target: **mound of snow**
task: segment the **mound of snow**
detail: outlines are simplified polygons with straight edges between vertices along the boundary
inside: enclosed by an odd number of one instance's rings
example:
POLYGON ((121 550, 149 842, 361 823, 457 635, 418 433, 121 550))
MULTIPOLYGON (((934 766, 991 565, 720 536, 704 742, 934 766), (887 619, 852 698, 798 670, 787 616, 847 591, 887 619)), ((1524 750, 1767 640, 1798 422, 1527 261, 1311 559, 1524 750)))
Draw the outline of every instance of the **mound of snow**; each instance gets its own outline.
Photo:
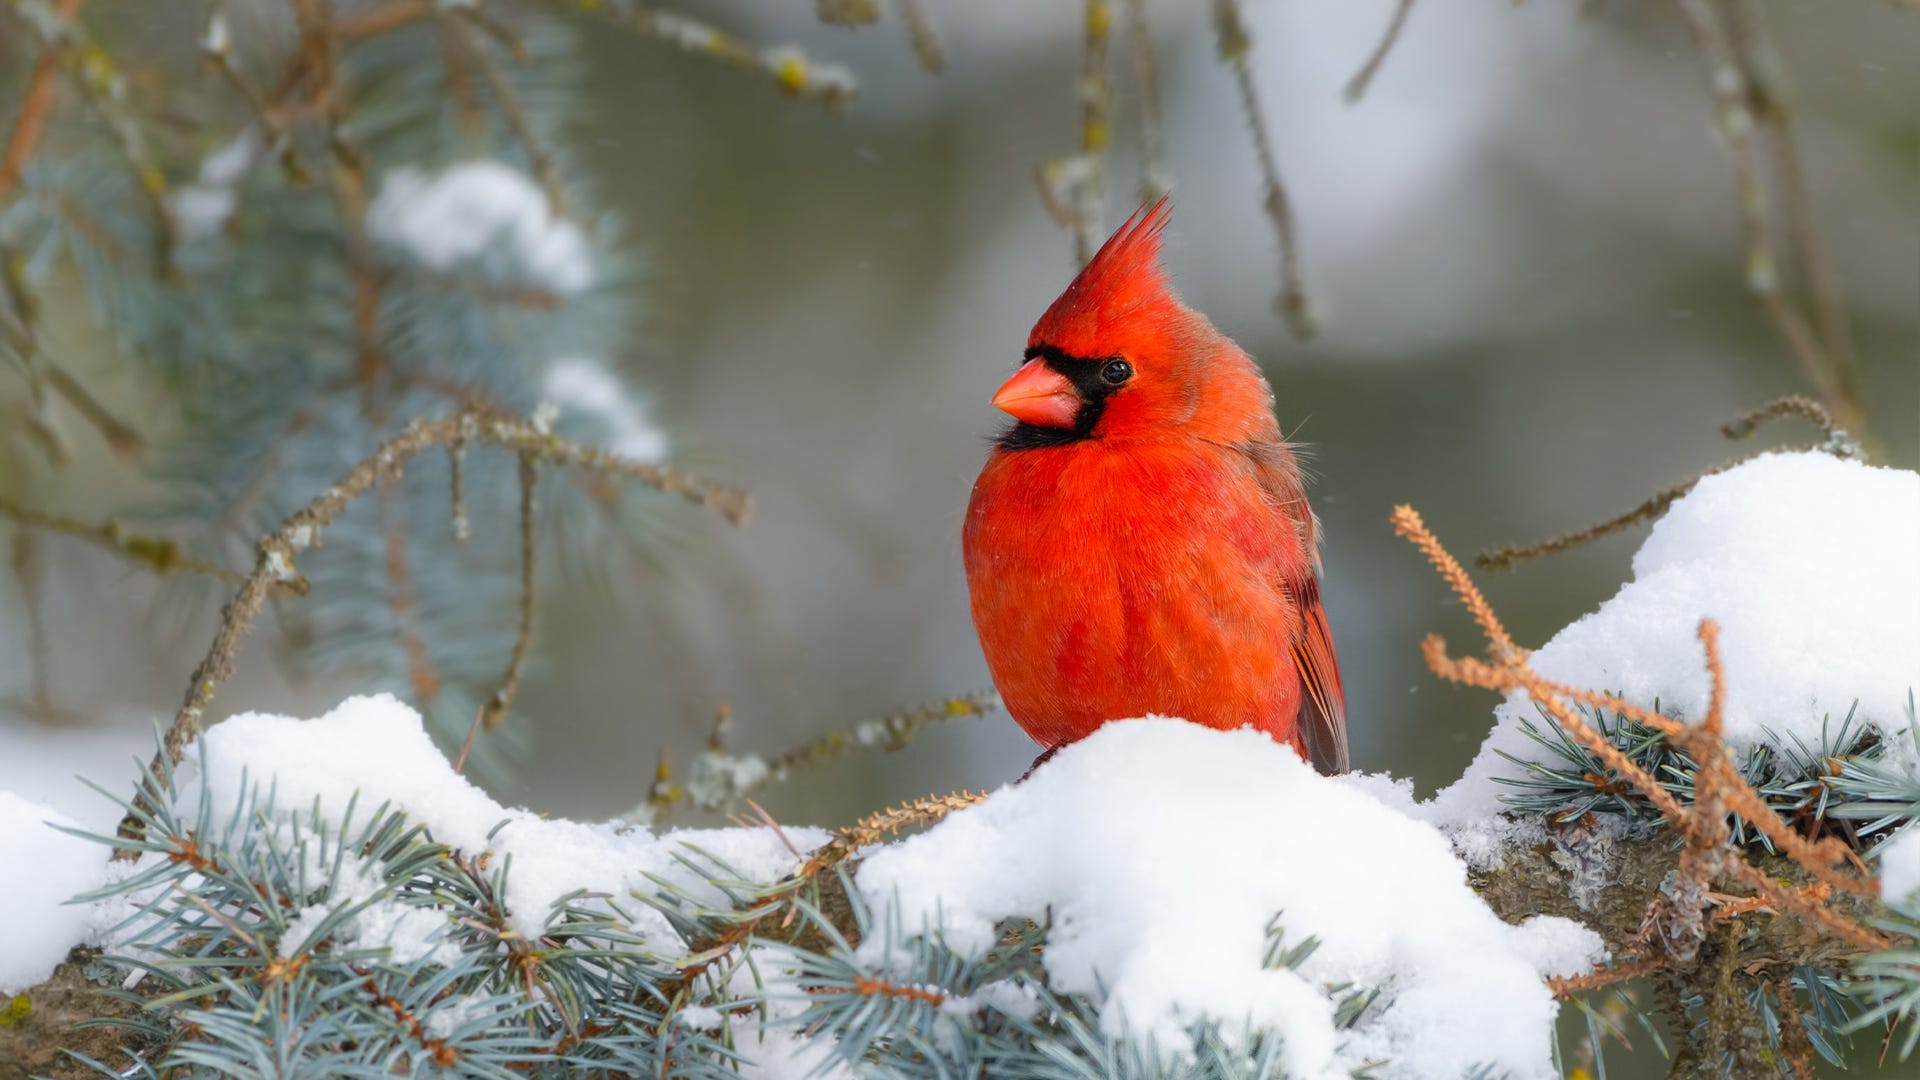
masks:
MULTIPOLYGON (((426 732, 421 715, 388 694, 351 698, 316 720, 253 713, 236 716, 211 728, 186 754, 181 770, 182 805, 191 805, 204 784, 217 808, 234 806, 248 783, 273 792, 275 805, 284 812, 304 812, 317 803, 324 819, 336 824, 356 794, 359 822, 385 803, 404 811, 411 821, 428 826, 435 840, 474 854, 485 851, 511 858, 506 899, 514 929, 531 936, 543 930, 555 900, 581 889, 624 899, 633 890, 657 892, 656 877, 696 890, 705 886, 676 856, 688 844, 719 859, 748 880, 771 883, 791 872, 804 853, 830 839, 830 833, 812 828, 673 830, 659 835, 645 829, 544 818, 529 810, 504 807, 456 772, 426 732)), ((683 949, 663 915, 642 905, 625 905, 637 911, 635 929, 666 956, 683 949)))
MULTIPOLYGON (((1026 780, 865 861, 857 880, 875 910, 897 901, 905 929, 937 929, 959 951, 977 955, 996 942, 996 923, 1014 915, 1053 923, 1045 964, 1055 989, 1092 996, 1117 1035, 1121 1024, 1179 1053, 1192 1022, 1211 1017, 1229 1034, 1253 1026, 1281 1031, 1288 1075, 1343 1078, 1365 1062, 1388 1059, 1379 1076, 1457 1076, 1483 1063, 1519 1077, 1552 1077, 1551 1026, 1558 1010, 1544 977, 1587 970, 1602 953, 1599 937, 1567 920, 1538 917, 1520 928, 1502 923, 1469 888, 1463 866, 1439 830, 1393 809, 1360 784, 1319 776, 1290 750, 1253 731, 1218 732, 1180 721, 1153 718, 1115 723, 1063 750, 1026 780), (1278 917, 1290 946, 1314 935, 1321 945, 1296 972, 1263 967, 1268 926, 1278 917), (1339 984, 1380 989, 1382 998, 1349 1030, 1335 1028, 1339 984)), ((862 946, 870 962, 885 964, 885 942, 878 935, 862 946)))
MULTIPOLYGON (((1890 731, 1902 730, 1908 693, 1920 685, 1920 474, 1809 453, 1769 455, 1701 481, 1662 517, 1633 560, 1633 579, 1597 610, 1566 627, 1532 655, 1532 667, 1547 678, 1594 690, 1612 692, 1687 720, 1704 716, 1710 688, 1696 627, 1704 617, 1717 621, 1728 688, 1725 731, 1736 752, 1756 742, 1800 740, 1818 747, 1824 720, 1836 725, 1858 701, 1858 717, 1890 731)), ((1519 771, 1500 752, 1539 761, 1550 753, 1524 734, 1520 720, 1537 716, 1524 694, 1517 692, 1496 708, 1496 726, 1461 779, 1437 795, 1430 808, 1433 819, 1451 826, 1470 825, 1499 813, 1505 787, 1492 779, 1519 771)))
POLYGON ((65 904, 70 898, 98 887, 106 880, 107 849, 98 844, 59 832, 52 826, 77 827, 71 819, 42 804, 31 802, 9 791, 0 791, 0 866, 8 869, 6 884, 0 888, 0 995, 13 995, 45 980, 73 947, 89 937, 94 929, 88 908, 65 904))

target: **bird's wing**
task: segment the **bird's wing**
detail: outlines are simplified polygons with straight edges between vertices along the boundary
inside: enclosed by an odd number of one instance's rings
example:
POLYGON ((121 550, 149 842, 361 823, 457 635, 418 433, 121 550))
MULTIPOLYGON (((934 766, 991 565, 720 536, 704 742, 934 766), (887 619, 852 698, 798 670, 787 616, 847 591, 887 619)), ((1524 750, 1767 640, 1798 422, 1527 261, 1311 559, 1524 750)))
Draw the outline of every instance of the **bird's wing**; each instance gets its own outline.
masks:
POLYGON ((1239 448, 1253 464, 1259 482, 1280 517, 1295 531, 1299 555, 1283 564, 1281 583, 1294 602, 1300 617, 1288 643, 1303 689, 1296 725, 1311 765, 1324 774, 1344 773, 1350 767, 1343 688, 1334 645, 1321 600, 1318 579, 1318 524, 1306 500, 1304 480, 1293 446, 1278 440, 1244 444, 1239 448))
POLYGON ((1343 687, 1333 642, 1319 594, 1318 580, 1309 571, 1296 581, 1288 582, 1300 616, 1300 625, 1289 645, 1303 688, 1297 723, 1309 761, 1322 774, 1332 775, 1349 771, 1349 755, 1343 687))

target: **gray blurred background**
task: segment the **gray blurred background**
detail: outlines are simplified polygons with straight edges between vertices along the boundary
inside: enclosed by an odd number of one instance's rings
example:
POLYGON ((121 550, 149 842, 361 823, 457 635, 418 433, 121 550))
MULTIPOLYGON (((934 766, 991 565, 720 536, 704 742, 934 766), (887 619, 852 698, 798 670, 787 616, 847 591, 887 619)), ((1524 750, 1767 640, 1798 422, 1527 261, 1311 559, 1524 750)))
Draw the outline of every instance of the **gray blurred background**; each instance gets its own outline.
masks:
MULTIPOLYGON (((501 798, 560 815, 604 818, 641 799, 662 745, 687 762, 722 702, 733 707, 738 748, 768 753, 901 707, 989 685, 967 611, 957 540, 968 491, 1000 419, 986 399, 1018 359, 1030 324, 1072 275, 1072 246, 1036 198, 1035 165, 1078 144, 1079 4, 931 3, 951 67, 937 78, 918 70, 897 21, 852 33, 814 23, 811 5, 740 2, 693 8, 750 40, 793 41, 858 71, 864 90, 843 115, 778 98, 764 82, 618 33, 587 34, 593 108, 572 132, 585 176, 641 254, 645 326, 618 360, 675 435, 678 461, 751 488, 758 513, 740 532, 688 516, 677 546, 630 596, 564 586, 548 592, 537 631, 539 663, 515 710, 529 749, 501 798)), ((1457 553, 1559 533, 1610 515, 1730 455, 1716 427, 1741 409, 1807 386, 1743 285, 1731 172, 1713 131, 1703 63, 1668 5, 1423 0, 1365 101, 1348 106, 1340 91, 1386 27, 1392 0, 1256 0, 1248 5, 1256 77, 1297 211, 1322 337, 1296 344, 1271 311, 1278 261, 1233 85, 1200 3, 1153 4, 1176 209, 1166 255, 1183 294, 1267 366, 1283 426, 1313 447, 1327 541, 1325 595, 1343 664, 1356 766, 1413 777, 1424 794, 1458 774, 1489 726, 1490 696, 1440 685, 1420 665, 1416 643, 1430 629, 1470 642, 1470 623, 1386 519, 1395 502, 1413 502, 1457 553)), ((1920 455, 1920 220, 1920 18, 1883 3, 1795 0, 1759 4, 1794 77, 1817 221, 1845 282, 1875 431, 1886 460, 1911 467, 1920 455)), ((0 711, 0 783, 103 823, 112 814, 64 778, 116 776, 175 704, 211 630, 146 617, 150 583, 114 558, 50 537, 44 544, 56 697, 77 716, 58 730, 0 711)), ((764 796, 778 819, 829 824, 930 789, 994 785, 1020 773, 1036 749, 998 715, 935 729, 898 754, 848 757, 764 796)), ((1536 643, 1614 591, 1641 531, 1486 581, 1520 639, 1536 643)), ((260 637, 220 706, 313 714, 357 688, 285 681, 260 637)), ((103 459, 76 467, 68 509, 109 512, 139 490, 123 469, 103 459)), ((26 636, 11 578, 0 584, 0 694, 23 685, 26 636)), ((1132 209, 1139 164, 1123 95, 1106 227, 1132 209)), ((71 340, 84 340, 84 312, 54 313, 71 340)))
MULTIPOLYGON (((559 815, 601 819, 643 799, 661 746, 683 765, 700 749, 716 707, 732 706, 737 749, 769 753, 905 706, 989 685, 966 605, 957 539, 969 488, 1001 419, 986 399, 1019 358, 1029 325, 1072 276, 1072 242, 1042 211, 1034 167, 1078 144, 1079 4, 931 2, 951 66, 938 78, 918 70, 897 21, 853 33, 816 24, 809 4, 735 1, 691 8, 753 41, 792 41, 858 71, 864 90, 843 115, 779 98, 763 81, 617 33, 586 33, 592 109, 574 121, 576 159, 643 259, 633 287, 647 316, 618 365, 652 396, 683 463, 753 490, 757 517, 737 532, 687 513, 674 546, 627 596, 564 583, 548 591, 537 629, 538 662, 514 712, 528 748, 499 798, 559 815)), ((1491 696, 1438 684, 1416 655, 1427 630, 1472 643, 1471 624, 1386 519, 1395 502, 1413 502, 1457 553, 1564 532, 1610 515, 1731 455, 1717 425, 1765 398, 1809 389, 1744 286, 1731 171, 1713 130, 1703 62, 1669 4, 1422 0, 1366 100, 1348 106, 1340 91, 1386 27, 1393 0, 1250 0, 1255 74, 1295 206, 1324 333, 1308 346, 1291 340, 1272 311, 1278 260, 1240 110, 1201 3, 1153 4, 1176 210, 1166 254, 1183 294, 1266 365, 1284 427, 1312 446, 1327 540, 1325 595, 1344 670, 1356 766, 1414 778, 1423 795, 1457 775, 1489 727, 1491 696)), ((1793 77, 1817 224, 1844 280, 1878 448, 1895 465, 1920 461, 1920 17, 1868 0, 1759 2, 1793 77)), ((40 544, 55 698, 73 714, 55 726, 0 708, 0 784, 104 827, 118 815, 70 779, 75 771, 115 783, 173 709, 212 628, 148 614, 154 583, 113 557, 52 536, 40 544)), ((777 819, 830 825, 927 790, 996 785, 1020 773, 1036 749, 997 714, 928 731, 902 753, 849 756, 762 796, 777 819)), ((1518 638, 1537 643, 1614 591, 1643 530, 1484 581, 1518 638)), ((288 680, 269 632, 251 643, 219 707, 314 715, 358 688, 288 680)), ((136 478, 103 456, 67 472, 62 508, 106 515, 142 495, 136 478)), ((12 576, 0 576, 0 697, 25 691, 27 634, 12 576)), ((1123 90, 1106 228, 1132 208, 1140 168, 1123 90)), ((81 310, 50 313, 67 342, 98 341, 81 310)), ((95 380, 113 392, 112 352, 99 345, 95 380)), ((185 49, 199 26, 155 21, 185 49)))

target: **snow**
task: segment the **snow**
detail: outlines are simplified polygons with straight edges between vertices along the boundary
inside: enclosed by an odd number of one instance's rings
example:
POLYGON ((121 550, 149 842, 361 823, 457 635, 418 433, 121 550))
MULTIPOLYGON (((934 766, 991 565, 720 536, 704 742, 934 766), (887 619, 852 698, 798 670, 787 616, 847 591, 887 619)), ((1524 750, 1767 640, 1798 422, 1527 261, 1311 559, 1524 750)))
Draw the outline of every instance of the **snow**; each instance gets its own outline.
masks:
POLYGON ((0 996, 21 992, 45 980, 73 947, 91 935, 93 925, 88 908, 65 904, 71 897, 98 887, 106 880, 107 850, 103 846, 56 831, 52 826, 77 827, 76 822, 43 804, 34 802, 0 789, 0 866, 11 870, 0 892, 0 996))
POLYGON ((608 450, 623 457, 649 464, 658 463, 667 457, 668 441, 665 433, 651 421, 643 404, 632 396, 624 384, 603 366, 588 359, 569 357, 554 360, 546 370, 542 384, 543 397, 563 411, 590 417, 605 429, 606 436, 602 444, 608 450))
POLYGON ((454 165, 434 177, 408 166, 387 173, 367 216, 368 231, 380 241, 403 250, 429 268, 447 272, 476 261, 493 272, 513 272, 563 294, 577 293, 592 285, 594 278, 589 240, 576 224, 555 214, 545 190, 524 174, 500 161, 483 160, 454 165))
MULTIPOLYGON (((1176 720, 1151 718, 1113 723, 1062 751, 1027 779, 866 860, 857 885, 876 910, 895 902, 906 930, 936 929, 963 954, 978 955, 996 942, 998 921, 1016 915, 1053 923, 1045 963, 1054 988, 1095 998, 1113 1035, 1121 1024, 1167 1048, 1191 1047, 1187 1027, 1201 1017, 1218 1020, 1229 1037, 1247 1023, 1281 1031, 1289 1075, 1342 1078, 1364 1062, 1390 1058, 1379 1076, 1454 1076, 1485 1063, 1523 1078, 1552 1076, 1551 1025, 1558 1011, 1544 976, 1586 970, 1603 952, 1597 935, 1566 920, 1540 917, 1519 928, 1502 923, 1468 887, 1465 869, 1440 831, 1388 804, 1403 800, 1392 787, 1319 776, 1288 749, 1253 731, 1217 732, 1176 720), (1263 968, 1268 925, 1278 918, 1290 947, 1314 935, 1321 945, 1296 971, 1263 968), (1335 1029, 1333 983, 1380 988, 1384 996, 1348 1031, 1335 1029)), ((862 945, 863 960, 886 965, 886 938, 876 935, 862 945)))
MULTIPOLYGON (((181 186, 170 195, 171 207, 183 237, 190 240, 216 237, 225 229, 237 205, 236 187, 264 148, 264 142, 257 127, 249 125, 224 146, 201 161, 195 182, 181 186)), ((217 16, 209 24, 208 33, 210 38, 218 31, 224 41, 225 21, 217 16)))
MULTIPOLYGON (((1837 725, 1857 700, 1859 718, 1889 731, 1902 731, 1908 694, 1920 681, 1920 565, 1920 474, 1812 453, 1771 454, 1704 480, 1671 507, 1633 558, 1633 578, 1597 610, 1566 627, 1532 655, 1533 668, 1548 679, 1609 692, 1692 721, 1704 716, 1710 686, 1696 629, 1702 617, 1716 620, 1727 681, 1726 733, 1735 752, 1760 741, 1820 744, 1823 719, 1837 725)), ((1537 716, 1523 694, 1516 693, 1495 709, 1496 726, 1461 779, 1435 796, 1428 817, 1445 825, 1488 834, 1506 788, 1492 779, 1518 771, 1500 752, 1539 761, 1547 752, 1521 731, 1521 718, 1537 716)))
MULTIPOLYGON (((351 698, 317 720, 301 720, 257 712, 236 716, 210 729, 186 754, 182 769, 184 799, 197 797, 198 785, 206 785, 216 806, 234 805, 247 783, 273 788, 275 804, 283 813, 304 812, 317 803, 324 820, 336 824, 357 791, 359 820, 386 803, 429 828, 435 840, 472 854, 487 852, 511 859, 505 897, 514 929, 529 936, 542 932, 556 900, 582 889, 624 900, 633 890, 658 891, 654 879, 665 879, 718 902, 722 897, 675 858, 689 846, 716 858, 745 880, 771 882, 790 873, 806 852, 830 839, 830 833, 813 828, 676 830, 657 835, 647 830, 545 818, 529 810, 504 807, 456 772, 430 738, 418 713, 390 695, 351 698)), ((674 957, 685 952, 663 915, 644 905, 626 904, 649 948, 674 957)), ((416 920, 397 929, 425 931, 427 920, 416 920)), ((391 943, 403 947, 397 931, 391 943)))
POLYGON ((1920 889, 1920 826, 1908 825, 1895 834, 1881 849, 1878 862, 1881 898, 1890 903, 1914 900, 1915 891, 1920 889))

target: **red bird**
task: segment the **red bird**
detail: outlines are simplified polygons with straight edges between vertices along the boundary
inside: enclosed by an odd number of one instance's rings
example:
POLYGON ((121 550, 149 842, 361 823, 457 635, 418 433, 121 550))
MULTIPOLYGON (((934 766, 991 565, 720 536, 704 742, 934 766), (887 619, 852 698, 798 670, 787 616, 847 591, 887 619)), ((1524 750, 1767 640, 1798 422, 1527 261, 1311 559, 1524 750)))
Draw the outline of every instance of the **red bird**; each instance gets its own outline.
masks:
POLYGON ((1017 421, 999 437, 972 493, 963 540, 972 611, 992 676, 1013 718, 1050 753, 1115 719, 1160 713, 1221 730, 1251 725, 1294 748, 1324 774, 1349 768, 1342 682, 1318 587, 1317 521, 1306 500, 1301 468, 1274 420, 1272 391, 1251 357, 1174 294, 1158 261, 1169 205, 1164 198, 1123 225, 1043 315, 1030 335, 1025 364, 999 388, 992 402, 1017 421))

